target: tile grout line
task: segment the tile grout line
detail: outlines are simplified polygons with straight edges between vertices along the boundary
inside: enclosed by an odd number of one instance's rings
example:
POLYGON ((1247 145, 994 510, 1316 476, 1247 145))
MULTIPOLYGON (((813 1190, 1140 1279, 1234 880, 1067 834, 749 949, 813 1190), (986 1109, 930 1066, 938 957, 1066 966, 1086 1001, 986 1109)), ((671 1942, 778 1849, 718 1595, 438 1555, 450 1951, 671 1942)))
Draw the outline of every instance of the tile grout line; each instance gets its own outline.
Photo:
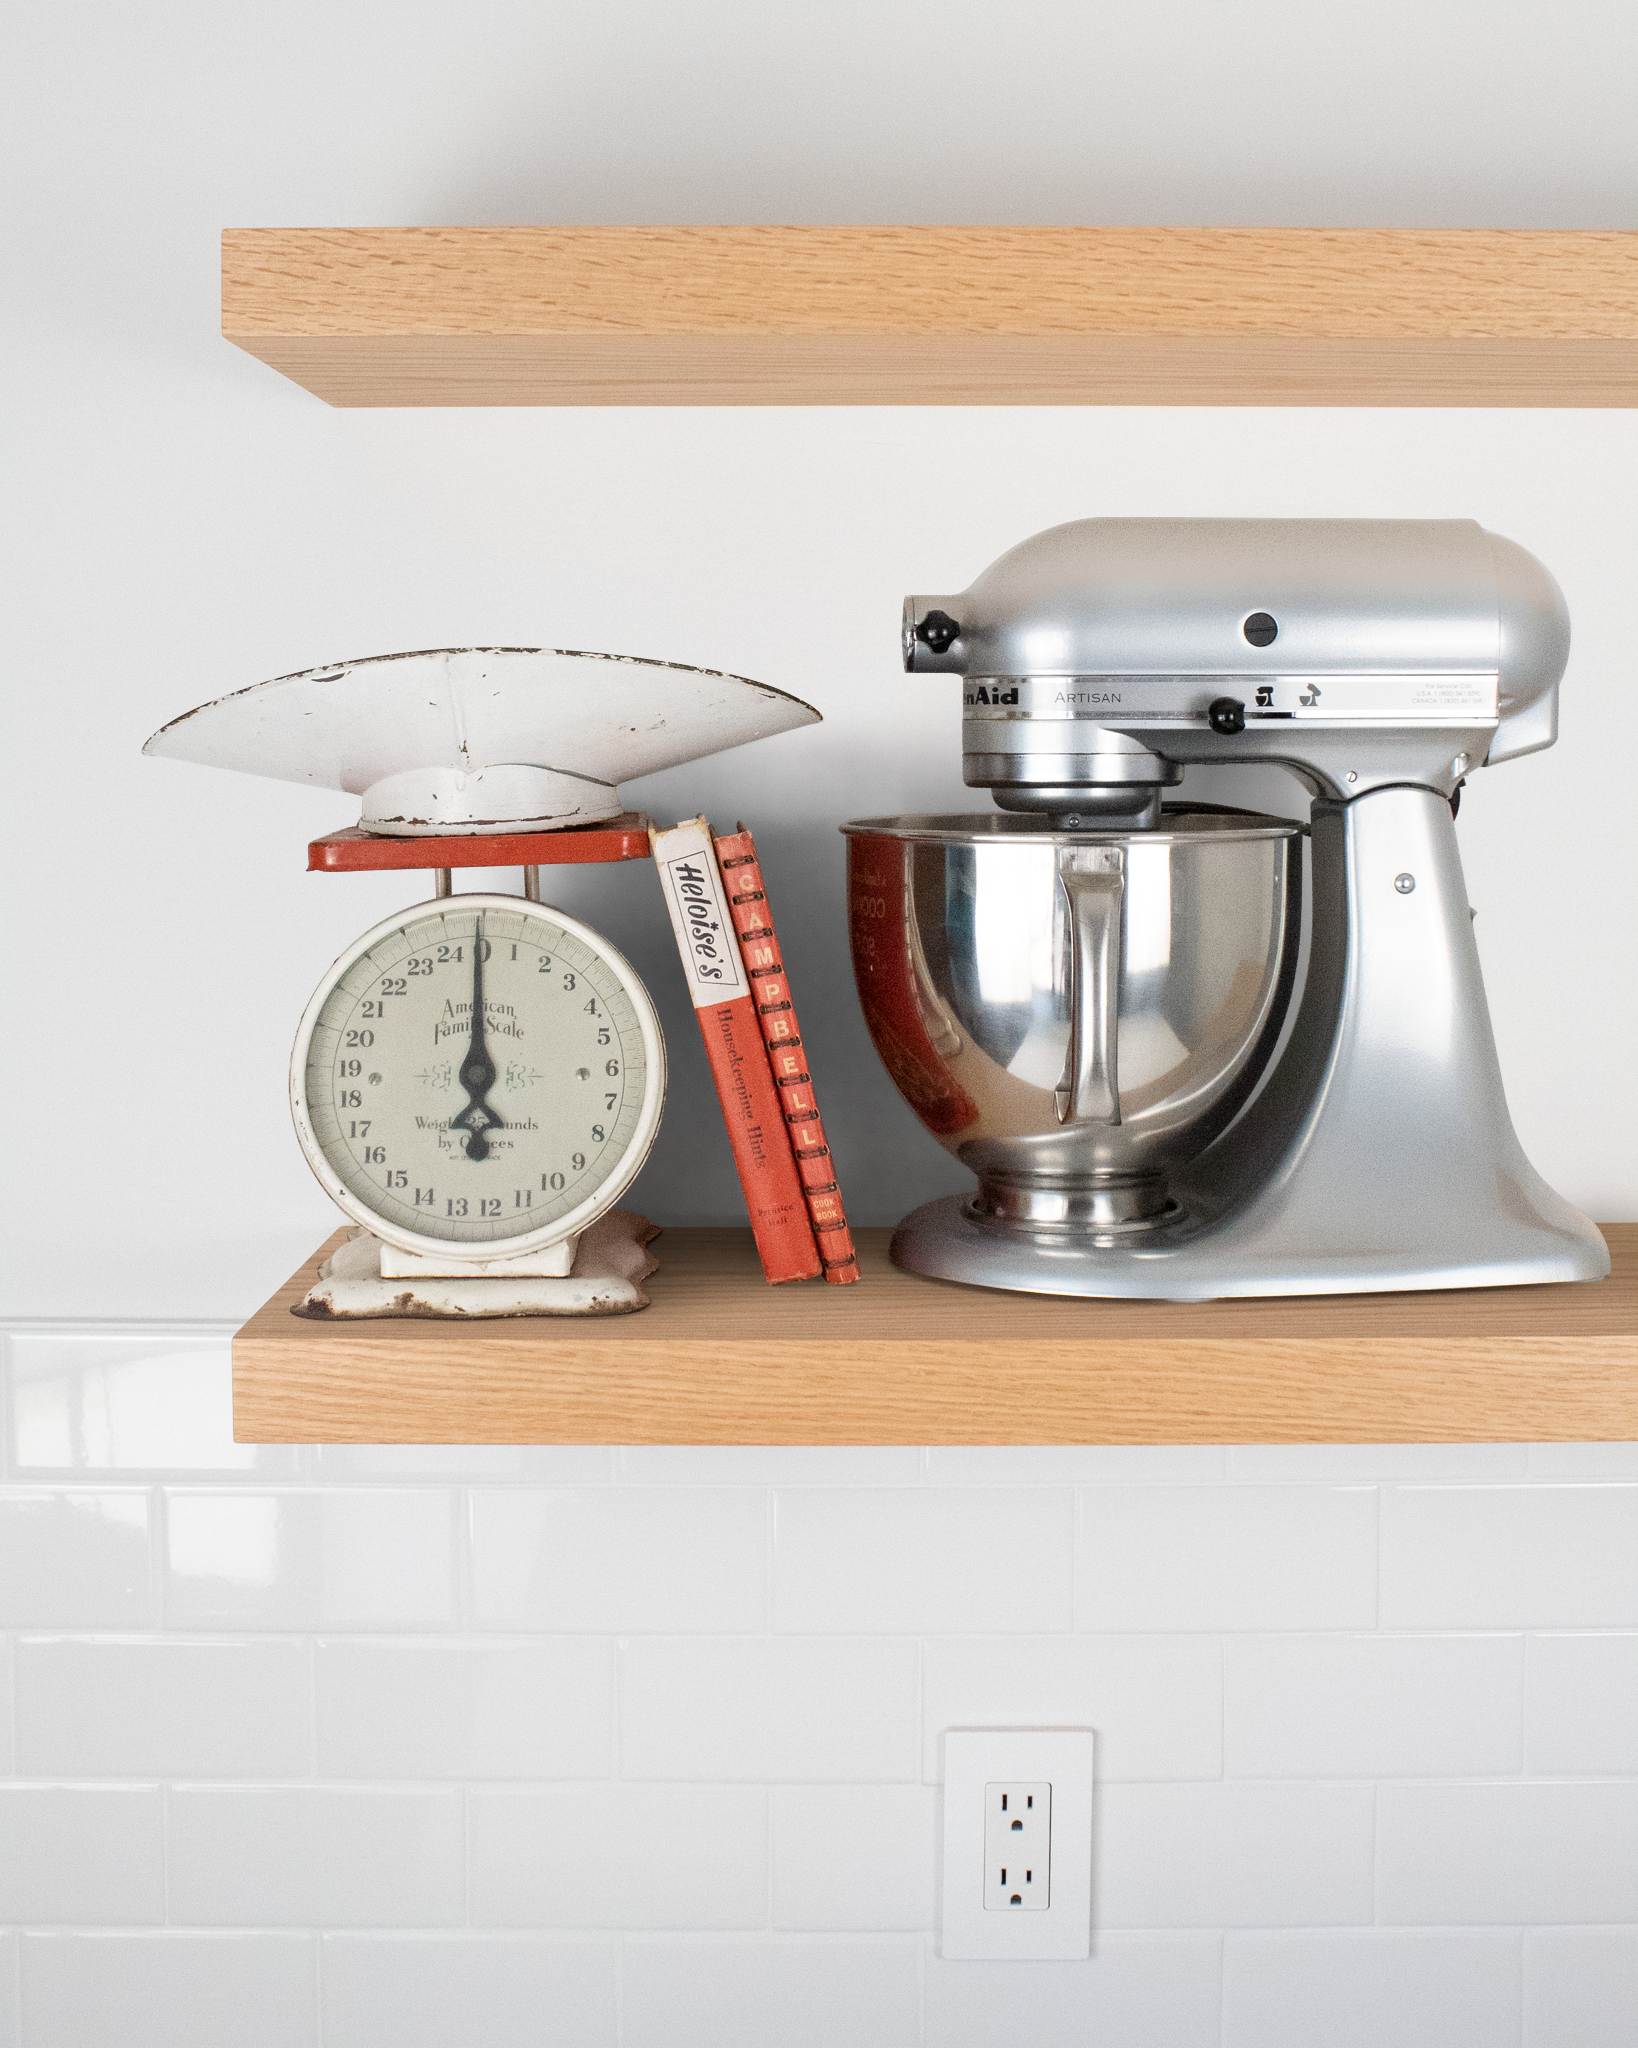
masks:
POLYGON ((13 1464, 12 1436, 14 1419, 14 1404, 12 1398, 12 1340, 4 1326, 0 1324, 0 1484, 8 1485, 12 1482, 13 1464))
POLYGON ((1217 1780, 1225 1785, 1231 1782, 1227 1767, 1228 1758, 1227 1745, 1227 1639, 1222 1633, 1216 1639, 1218 1686, 1219 1690, 1219 1760, 1217 1780))
POLYGON ((770 1940, 774 1932, 775 1903, 774 1890, 775 1882, 774 1859, 774 1806, 776 1786, 765 1783, 762 1787, 765 1867, 765 1916, 763 1932, 770 1940))
POLYGON ((1227 1954, 1226 1930, 1219 1930, 1217 1937, 1218 1977, 1218 2048, 1228 2048, 1227 1954))
POLYGON ((1380 1782, 1373 1782, 1371 1786, 1372 1814, 1371 1844, 1372 1924, 1374 1929, 1383 1926, 1381 1899, 1381 1817, 1380 1782))
POLYGON ((1372 1632, 1380 1635, 1382 1628, 1383 1544, 1383 1488, 1379 1483, 1373 1490, 1373 1613, 1372 1632))
POLYGON ((1069 1602, 1067 1634, 1072 1637, 1079 1633, 1080 1611, 1078 1601, 1082 1520, 1083 1514, 1082 1489, 1072 1485, 1068 1584, 1069 1602))
POLYGON ((466 1931, 472 1930, 472 1785, 463 1783, 460 1787, 462 1834, 462 1925, 466 1931))
POLYGON ((927 1976, 931 1933, 923 1932, 917 1942, 917 1992, 918 2048, 926 2048, 928 2019, 927 2004, 927 1976))
POLYGON ((161 1925, 167 1929, 172 1926, 171 1853, 171 1808, 173 1788, 169 1782, 160 1784, 160 1857, 161 1893, 161 1925))
POLYGON ((325 2031, 323 1991, 324 1975, 324 1931, 316 1926, 313 1931, 312 1975, 313 2025, 315 2048, 324 2048, 324 2035, 325 2031))
POLYGON ((316 1634, 300 1638, 304 1652, 306 1721, 304 1733, 306 1756, 309 1767, 308 1781, 315 1789, 323 1782, 320 1771, 320 1733, 319 1729, 318 1672, 319 1643, 316 1634))
POLYGON ((455 1632, 464 1639, 474 1634, 475 1594, 475 1578, 472 1539, 474 1508, 471 1488, 463 1485, 456 1488, 453 1501, 452 1561, 455 1577, 455 1632))
POLYGON ((771 1638, 776 1632, 775 1594, 777 1569, 779 1499, 777 1487, 771 1485, 766 1489, 765 1502, 764 1582, 763 1606, 764 1622, 762 1633, 771 1638))

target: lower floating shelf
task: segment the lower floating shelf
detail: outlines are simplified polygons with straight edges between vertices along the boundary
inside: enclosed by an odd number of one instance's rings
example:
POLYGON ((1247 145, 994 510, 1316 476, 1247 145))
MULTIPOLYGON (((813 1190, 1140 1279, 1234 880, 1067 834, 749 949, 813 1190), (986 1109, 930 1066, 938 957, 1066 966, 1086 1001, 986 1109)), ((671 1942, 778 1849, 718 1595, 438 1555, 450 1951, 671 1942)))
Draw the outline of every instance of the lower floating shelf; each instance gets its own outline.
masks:
POLYGON ((1074 1300, 972 1289, 901 1273, 887 1262, 888 1230, 859 1231, 862 1285, 767 1287, 747 1229, 669 1228, 657 1242, 649 1310, 613 1318, 315 1323, 290 1314, 339 1233, 233 1339, 235 1438, 245 1442, 759 1444, 763 1445, 1366 1442, 1622 1440, 1638 1437, 1638 1225, 1606 1225, 1615 1270, 1605 1283, 1456 1292, 1173 1303, 1074 1300))

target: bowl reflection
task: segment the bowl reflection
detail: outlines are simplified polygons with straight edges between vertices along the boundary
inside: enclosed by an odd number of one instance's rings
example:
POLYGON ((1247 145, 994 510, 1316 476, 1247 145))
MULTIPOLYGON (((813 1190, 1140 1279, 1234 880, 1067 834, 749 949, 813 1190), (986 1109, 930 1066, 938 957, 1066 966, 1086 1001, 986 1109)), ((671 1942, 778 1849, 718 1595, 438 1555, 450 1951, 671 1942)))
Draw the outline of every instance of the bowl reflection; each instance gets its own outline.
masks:
POLYGON ((974 1212, 1053 1226, 1134 1227, 1176 1212, 1165 1175, 1216 1137, 1248 1098, 1279 1036, 1294 978, 1300 910, 1299 825, 1253 813, 1176 809, 1146 833, 1051 832, 1030 818, 991 814, 866 819, 849 823, 849 902, 855 976, 871 1036, 894 1081, 928 1129, 980 1177, 974 1212))

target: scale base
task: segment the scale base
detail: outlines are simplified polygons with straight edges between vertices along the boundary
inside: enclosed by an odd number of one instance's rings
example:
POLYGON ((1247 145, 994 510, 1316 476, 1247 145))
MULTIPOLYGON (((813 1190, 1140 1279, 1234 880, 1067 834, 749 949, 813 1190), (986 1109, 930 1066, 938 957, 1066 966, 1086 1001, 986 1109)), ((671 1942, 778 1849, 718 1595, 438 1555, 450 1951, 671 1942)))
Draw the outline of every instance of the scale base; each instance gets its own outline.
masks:
POLYGON ((1565 1220, 1502 1215, 1473 1218, 1468 1229, 1428 1230, 1421 1241, 1345 1240, 1345 1233, 1314 1230, 1285 1236, 1257 1214, 1257 1204, 1207 1220, 1187 1216, 1126 1237, 998 1223, 973 1213, 971 1196, 956 1195, 921 1206, 901 1221, 891 1241, 889 1257, 901 1269, 976 1286, 1066 1296, 1194 1301, 1230 1298, 1365 1293, 1563 1283, 1603 1279, 1609 1271, 1608 1251, 1595 1228, 1564 1204, 1565 1220))
POLYGON ((641 1284, 659 1265, 647 1248, 660 1229, 636 1213, 615 1209, 598 1218, 580 1235, 571 1271, 564 1277, 383 1276, 381 1240, 361 1228, 318 1270, 318 1283, 291 1313, 320 1320, 427 1317, 465 1320, 496 1317, 612 1315, 637 1311, 650 1305, 641 1284))

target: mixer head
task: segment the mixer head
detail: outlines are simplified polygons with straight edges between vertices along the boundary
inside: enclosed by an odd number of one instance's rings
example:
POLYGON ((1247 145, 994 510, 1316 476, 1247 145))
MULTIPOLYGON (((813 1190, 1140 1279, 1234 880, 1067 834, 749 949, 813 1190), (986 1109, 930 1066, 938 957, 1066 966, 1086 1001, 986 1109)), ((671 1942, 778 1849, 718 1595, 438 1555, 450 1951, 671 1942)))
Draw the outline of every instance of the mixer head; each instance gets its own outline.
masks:
POLYGON ((906 669, 964 676, 964 779, 1008 810, 1046 813, 1055 824, 1132 830, 1158 822, 1161 791, 1181 780, 1185 764, 1281 764, 1317 795, 1343 800, 1389 784, 1419 784, 1449 796, 1470 770, 1553 744, 1557 731, 1557 687, 1567 659, 1570 623, 1558 585, 1529 552, 1470 521, 1108 518, 1069 522, 1036 535, 1000 557, 959 597, 908 597, 903 614, 906 669))

